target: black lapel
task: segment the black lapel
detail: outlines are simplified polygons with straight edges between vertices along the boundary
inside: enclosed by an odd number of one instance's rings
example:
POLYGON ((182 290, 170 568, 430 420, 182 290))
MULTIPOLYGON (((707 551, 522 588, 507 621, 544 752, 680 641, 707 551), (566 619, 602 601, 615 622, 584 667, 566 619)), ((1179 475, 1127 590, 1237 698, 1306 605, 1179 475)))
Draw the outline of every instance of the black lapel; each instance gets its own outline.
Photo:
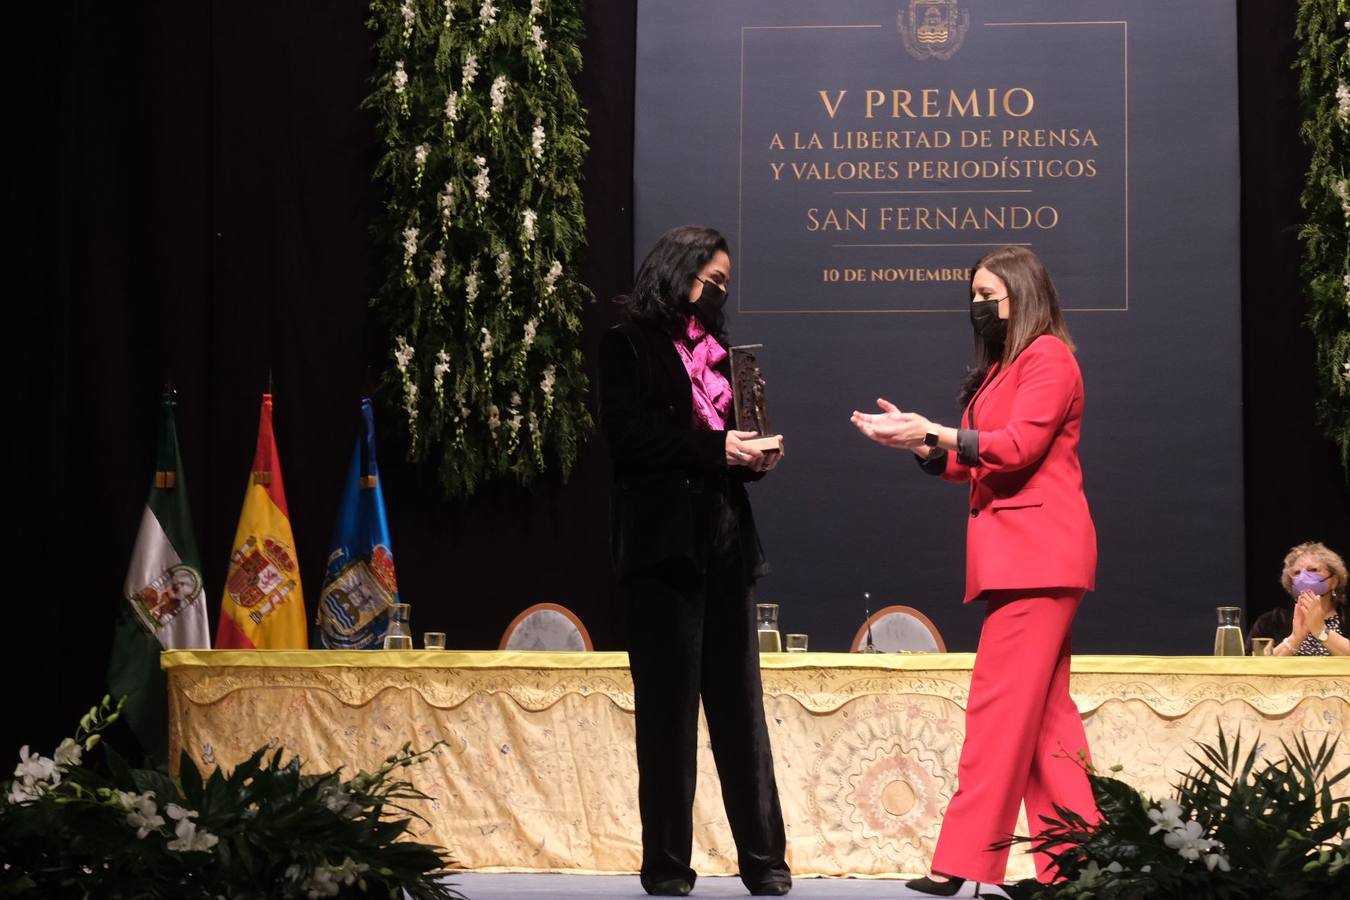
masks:
POLYGON ((654 328, 643 328, 656 362, 657 376, 668 393, 669 401, 675 408, 676 422, 689 423, 693 421, 692 389, 686 368, 672 340, 664 331, 654 328))

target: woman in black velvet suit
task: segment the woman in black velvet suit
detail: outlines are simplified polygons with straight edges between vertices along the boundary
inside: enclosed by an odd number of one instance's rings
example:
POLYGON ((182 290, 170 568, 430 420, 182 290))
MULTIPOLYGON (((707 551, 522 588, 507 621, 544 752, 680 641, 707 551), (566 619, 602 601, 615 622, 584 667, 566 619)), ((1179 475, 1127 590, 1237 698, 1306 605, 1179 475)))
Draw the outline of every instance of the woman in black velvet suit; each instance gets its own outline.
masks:
POLYGON ((765 567, 745 487, 777 464, 781 453, 762 453, 744 442, 755 435, 726 428, 731 396, 722 312, 731 265, 725 238, 712 229, 686 225, 664 234, 642 263, 632 296, 626 299, 627 321, 603 335, 599 356, 600 419, 614 463, 611 514, 613 563, 628 613, 630 662, 635 691, 640 814, 643 828, 642 884, 649 894, 681 896, 690 893, 696 876, 690 867, 698 710, 702 699, 742 879, 753 895, 783 895, 792 887, 762 699, 752 585, 765 567))

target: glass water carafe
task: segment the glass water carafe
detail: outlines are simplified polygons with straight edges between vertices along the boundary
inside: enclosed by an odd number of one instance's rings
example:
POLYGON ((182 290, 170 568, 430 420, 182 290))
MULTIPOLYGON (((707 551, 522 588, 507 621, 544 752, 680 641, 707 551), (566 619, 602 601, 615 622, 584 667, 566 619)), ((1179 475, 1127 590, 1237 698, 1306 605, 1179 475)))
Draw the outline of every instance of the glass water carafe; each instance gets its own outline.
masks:
POLYGON ((405 603, 396 603, 390 605, 388 613, 389 624, 384 636, 383 649, 409 650, 414 648, 412 632, 410 626, 410 605, 405 603))
POLYGON ((778 627, 778 605, 770 603, 757 603, 756 608, 756 618, 760 652, 782 652, 782 647, 780 633, 778 627))
POLYGON ((1240 607, 1222 606, 1216 608, 1219 624, 1216 631, 1214 647, 1214 656, 1245 656, 1245 647, 1240 622, 1241 611, 1240 607))

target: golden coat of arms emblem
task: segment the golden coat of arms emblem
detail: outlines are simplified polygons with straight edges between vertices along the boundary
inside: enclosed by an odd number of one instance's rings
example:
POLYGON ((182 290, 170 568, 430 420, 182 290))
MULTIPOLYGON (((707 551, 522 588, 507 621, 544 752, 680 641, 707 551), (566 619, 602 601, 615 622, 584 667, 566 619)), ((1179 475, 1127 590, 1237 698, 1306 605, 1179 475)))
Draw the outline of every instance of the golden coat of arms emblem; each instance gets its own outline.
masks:
POLYGON ((907 9, 903 7, 896 18, 903 45, 907 52, 916 59, 948 60, 960 49, 970 25, 970 12, 959 9, 958 0, 909 0, 907 9))

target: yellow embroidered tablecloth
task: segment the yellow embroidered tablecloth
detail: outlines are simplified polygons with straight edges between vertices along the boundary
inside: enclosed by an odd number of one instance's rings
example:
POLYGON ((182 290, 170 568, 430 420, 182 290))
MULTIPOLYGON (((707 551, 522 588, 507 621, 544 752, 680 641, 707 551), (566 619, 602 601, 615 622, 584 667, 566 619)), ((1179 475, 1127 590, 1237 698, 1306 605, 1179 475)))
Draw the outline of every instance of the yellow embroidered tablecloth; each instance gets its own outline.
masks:
MULTIPOLYGON (((446 741, 431 759, 407 772, 430 798, 417 809, 428 821, 414 829, 420 838, 448 847, 460 867, 493 871, 633 872, 640 862, 632 687, 625 654, 447 651, 170 651, 161 656, 170 681, 170 759, 185 749, 202 767, 233 766, 265 743, 286 748, 313 770, 372 768, 409 740, 416 748, 446 741)), ((798 874, 879 876, 923 873, 955 782, 973 654, 807 654, 763 656, 765 703, 788 839, 788 862, 798 874)), ((1124 766, 1120 777, 1154 797, 1167 794, 1196 739, 1212 740, 1219 726, 1263 742, 1265 755, 1279 752, 1279 738, 1339 736, 1350 721, 1350 659, 1075 656, 1071 683, 1097 767, 1124 766)), ((707 875, 735 872, 735 855, 706 734, 701 722, 693 866, 707 875)), ((1030 859, 1015 852, 1008 877, 1031 875, 1030 859)), ((1350 741, 1339 746, 1337 766, 1350 766, 1350 741)))

